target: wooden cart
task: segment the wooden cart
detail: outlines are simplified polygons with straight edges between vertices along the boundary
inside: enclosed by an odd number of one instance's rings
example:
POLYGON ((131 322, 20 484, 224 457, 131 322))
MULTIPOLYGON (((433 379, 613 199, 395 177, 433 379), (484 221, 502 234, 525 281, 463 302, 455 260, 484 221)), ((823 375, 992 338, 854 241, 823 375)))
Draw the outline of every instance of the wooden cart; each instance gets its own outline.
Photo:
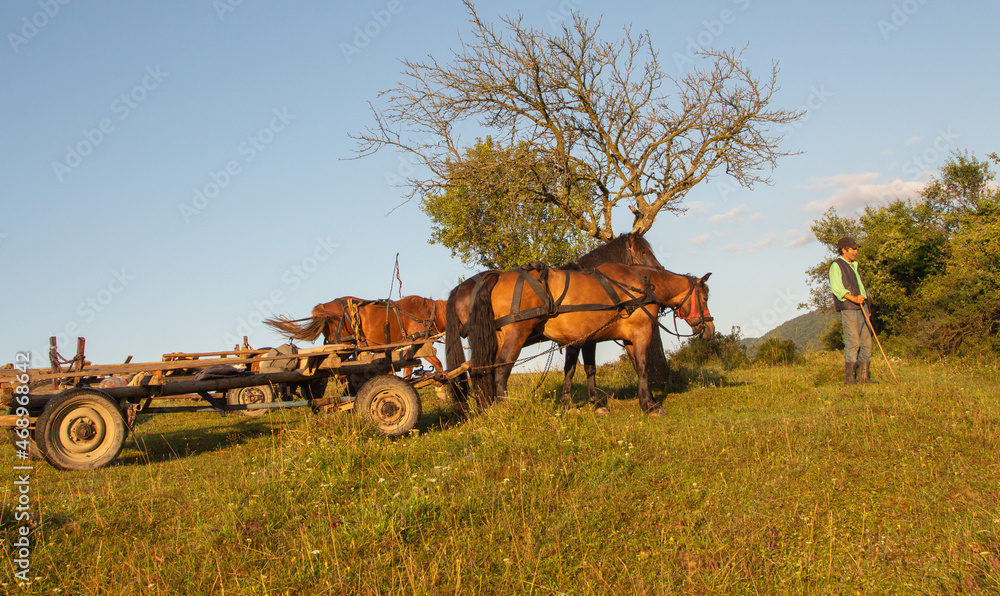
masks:
POLYGON ((244 348, 221 352, 165 353, 161 362, 133 363, 130 356, 124 364, 92 365, 84 356, 85 340, 79 339, 76 357, 63 360, 51 339, 50 369, 31 369, 13 363, 0 370, 0 401, 7 409, 7 415, 0 415, 0 428, 8 432, 20 456, 48 460, 54 467, 66 470, 85 470, 103 467, 117 459, 136 415, 178 412, 236 412, 254 416, 275 408, 311 407, 315 412, 353 410, 390 438, 410 433, 420 416, 419 388, 432 385, 442 386, 466 370, 460 368, 447 374, 420 373, 404 379, 394 373, 421 365, 420 358, 434 355, 437 336, 406 343, 360 347, 352 344, 333 344, 299 350, 290 345, 268 350, 251 350, 244 339, 244 348), (332 376, 350 389, 338 396, 324 397, 325 385, 332 376), (188 405, 177 405, 178 400, 190 400, 188 405))

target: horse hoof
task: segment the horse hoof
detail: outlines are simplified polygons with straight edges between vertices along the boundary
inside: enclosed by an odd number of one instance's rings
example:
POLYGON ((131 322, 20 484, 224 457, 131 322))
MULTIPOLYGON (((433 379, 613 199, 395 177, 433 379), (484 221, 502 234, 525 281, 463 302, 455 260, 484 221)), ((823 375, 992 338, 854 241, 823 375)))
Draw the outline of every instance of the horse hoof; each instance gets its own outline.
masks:
POLYGON ((652 417, 666 417, 666 412, 660 407, 656 407, 646 412, 647 416, 652 417))
POLYGON ((594 410, 595 415, 602 416, 606 416, 610 414, 610 410, 606 407, 599 407, 594 410))

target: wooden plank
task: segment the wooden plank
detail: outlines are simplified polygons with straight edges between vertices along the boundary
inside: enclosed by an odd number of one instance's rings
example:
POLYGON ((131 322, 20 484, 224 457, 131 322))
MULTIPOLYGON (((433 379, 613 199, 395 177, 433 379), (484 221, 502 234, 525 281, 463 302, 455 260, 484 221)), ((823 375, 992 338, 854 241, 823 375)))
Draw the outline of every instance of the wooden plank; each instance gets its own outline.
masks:
POLYGON ((163 361, 182 359, 194 359, 212 356, 218 357, 231 356, 248 355, 252 357, 256 355, 265 355, 269 350, 233 350, 229 351, 209 352, 194 353, 177 352, 162 354, 163 361))
MULTIPOLYGON (((16 421, 21 417, 14 415, 0 415, 0 429, 12 429, 17 428, 16 421)), ((34 427, 37 417, 28 417, 30 429, 34 427)))
MULTIPOLYGON (((66 371, 54 372, 49 369, 31 369, 27 371, 32 381, 82 378, 132 374, 143 372, 150 373, 202 368, 218 365, 229 365, 248 364, 292 358, 325 354, 350 355, 359 356, 358 360, 368 364, 377 358, 375 354, 419 346, 426 346, 441 338, 443 334, 438 335, 414 342, 403 342, 370 346, 362 348, 349 344, 334 344, 302 349, 295 355, 207 358, 195 360, 174 360, 166 362, 156 362, 103 365, 92 365, 82 371, 66 371)), ((22 373, 16 370, 0 371, 0 382, 12 382, 17 375, 22 373)), ((187 353, 177 352, 163 355, 178 358, 193 355, 222 353, 187 353)))

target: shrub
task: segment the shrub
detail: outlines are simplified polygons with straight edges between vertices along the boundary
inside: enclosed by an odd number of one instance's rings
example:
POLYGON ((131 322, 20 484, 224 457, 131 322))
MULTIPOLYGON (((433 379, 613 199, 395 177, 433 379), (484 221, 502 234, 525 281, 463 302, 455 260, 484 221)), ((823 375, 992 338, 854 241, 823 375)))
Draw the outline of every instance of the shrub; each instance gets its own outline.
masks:
POLYGON ((834 351, 842 351, 845 347, 843 336, 842 325, 839 319, 832 323, 826 331, 821 335, 820 340, 822 345, 825 350, 834 351))
POLYGON ((717 332, 711 340, 706 341, 696 337, 689 338, 686 343, 670 355, 670 362, 674 364, 700 367, 713 360, 717 361, 724 369, 729 370, 747 365, 749 361, 741 333, 740 328, 734 326, 729 334, 725 335, 717 332))
POLYGON ((793 364, 801 360, 797 345, 792 340, 775 338, 771 338, 764 340, 759 346, 754 361, 755 363, 770 366, 793 364))

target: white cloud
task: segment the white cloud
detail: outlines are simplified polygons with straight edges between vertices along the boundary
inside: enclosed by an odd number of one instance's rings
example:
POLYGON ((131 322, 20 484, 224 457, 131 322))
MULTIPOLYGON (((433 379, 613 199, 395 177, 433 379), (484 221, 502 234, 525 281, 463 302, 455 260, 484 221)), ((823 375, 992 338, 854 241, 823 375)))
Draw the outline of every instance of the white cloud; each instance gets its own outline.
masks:
POLYGON ((746 204, 742 204, 723 213, 713 215, 709 217, 707 221, 711 224, 727 222, 736 225, 743 225, 749 222, 763 221, 764 217, 761 213, 757 212, 750 214, 746 204))
POLYGON ((742 244, 728 244, 720 248, 721 251, 731 253, 735 255, 746 255, 762 251, 771 248, 796 248, 814 242, 815 238, 811 232, 803 232, 796 229, 791 229, 782 234, 771 232, 766 233, 763 237, 758 240, 742 244))
POLYGON ((720 214, 712 215, 708 220, 709 223, 715 223, 725 221, 730 221, 735 220, 745 214, 747 210, 745 203, 724 213, 720 214))
POLYGON ((855 174, 844 174, 822 178, 813 179, 802 188, 816 192, 828 193, 826 197, 808 202, 802 209, 808 213, 821 213, 832 207, 839 211, 849 211, 868 206, 886 204, 895 199, 907 199, 919 194, 926 184, 919 181, 904 181, 898 177, 887 183, 878 183, 879 173, 867 172, 855 174))
POLYGON ((746 246, 746 253, 752 253, 778 245, 775 237, 769 234, 768 236, 761 240, 751 243, 746 246))
POLYGON ((733 253, 737 255, 744 255, 758 252, 767 248, 770 248, 778 245, 777 239, 774 234, 769 233, 765 237, 758 241, 745 244, 730 244, 721 248, 721 251, 733 253))
POLYGON ((796 230, 791 230, 790 233, 793 238, 784 245, 785 248, 795 248, 809 244, 816 241, 814 234, 810 231, 806 232, 800 232, 796 230))
POLYGON ((699 246, 703 246, 711 241, 711 235, 707 234, 704 234, 690 239, 689 241, 692 245, 699 246))
POLYGON ((918 143, 922 140, 921 137, 917 136, 913 136, 906 141, 906 145, 910 146, 918 143))
POLYGON ((856 185, 871 182, 878 179, 880 173, 874 172, 863 172, 865 173, 847 174, 840 174, 832 176, 815 178, 810 179, 806 185, 799 185, 799 187, 808 190, 819 191, 846 186, 856 185))
POLYGON ((697 214, 702 214, 706 213, 708 208, 712 204, 699 201, 690 201, 692 202, 685 203, 684 206, 688 214, 694 215, 697 214))

